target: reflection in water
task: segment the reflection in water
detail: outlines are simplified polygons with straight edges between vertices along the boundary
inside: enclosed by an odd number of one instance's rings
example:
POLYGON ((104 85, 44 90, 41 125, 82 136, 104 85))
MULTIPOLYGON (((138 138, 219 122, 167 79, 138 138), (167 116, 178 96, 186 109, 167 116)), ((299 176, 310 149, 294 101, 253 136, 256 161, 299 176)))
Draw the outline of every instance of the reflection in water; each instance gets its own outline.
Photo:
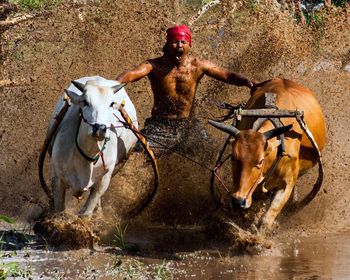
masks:
POLYGON ((207 273, 203 279, 305 279, 350 279, 350 232, 339 235, 320 238, 308 238, 297 240, 291 240, 286 244, 281 244, 283 248, 277 251, 273 250, 262 255, 256 256, 245 255, 241 256, 226 257, 221 260, 216 259, 205 265, 207 273))
POLYGON ((192 231, 191 238, 179 239, 175 241, 176 237, 171 240, 159 238, 153 234, 153 238, 146 232, 144 241, 139 244, 141 248, 149 247, 147 249, 136 254, 126 255, 114 250, 106 249, 93 252, 87 249, 75 251, 50 251, 34 249, 28 254, 27 250, 22 250, 18 255, 13 257, 12 261, 19 261, 24 265, 31 266, 33 273, 33 279, 129 279, 133 275, 132 279, 277 279, 281 280, 286 279, 350 279, 350 232, 324 237, 314 237, 289 240, 284 243, 278 244, 272 249, 258 255, 238 254, 234 251, 206 249, 213 246, 206 245, 201 238, 197 238, 192 231), (182 240, 181 248, 172 246, 182 240), (163 270, 165 278, 158 277, 163 270), (137 272, 137 265, 142 271, 137 272), (185 250, 184 246, 190 245, 185 250), (163 240, 168 240, 165 244, 163 240), (197 251, 200 246, 201 250, 197 251))

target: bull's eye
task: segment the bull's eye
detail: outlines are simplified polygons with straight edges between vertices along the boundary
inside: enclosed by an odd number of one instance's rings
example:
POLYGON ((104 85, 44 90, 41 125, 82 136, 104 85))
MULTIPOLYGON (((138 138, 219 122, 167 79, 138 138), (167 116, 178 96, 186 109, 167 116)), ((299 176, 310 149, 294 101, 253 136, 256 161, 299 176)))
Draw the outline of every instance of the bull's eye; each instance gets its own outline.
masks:
POLYGON ((111 102, 110 107, 114 108, 115 104, 115 102, 111 102))
POLYGON ((83 106, 89 106, 89 105, 86 100, 83 100, 83 106))
POLYGON ((264 157, 263 160, 262 158, 256 166, 258 169, 262 168, 264 161, 264 157))

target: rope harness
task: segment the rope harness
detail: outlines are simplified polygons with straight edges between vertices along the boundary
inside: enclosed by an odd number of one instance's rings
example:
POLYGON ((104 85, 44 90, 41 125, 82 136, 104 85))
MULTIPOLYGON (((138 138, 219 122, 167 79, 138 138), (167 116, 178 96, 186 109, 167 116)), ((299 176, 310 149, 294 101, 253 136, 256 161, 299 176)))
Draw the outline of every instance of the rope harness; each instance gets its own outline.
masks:
POLYGON ((102 147, 95 157, 91 157, 87 155, 86 154, 79 145, 78 142, 78 136, 81 123, 82 120, 86 123, 92 126, 91 124, 87 122, 82 113, 81 111, 76 132, 75 143, 78 150, 83 157, 87 160, 94 163, 94 165, 97 163, 100 157, 102 161, 104 170, 106 170, 105 163, 104 159, 103 152, 105 149, 107 143, 110 139, 109 137, 105 137, 104 140, 102 147))

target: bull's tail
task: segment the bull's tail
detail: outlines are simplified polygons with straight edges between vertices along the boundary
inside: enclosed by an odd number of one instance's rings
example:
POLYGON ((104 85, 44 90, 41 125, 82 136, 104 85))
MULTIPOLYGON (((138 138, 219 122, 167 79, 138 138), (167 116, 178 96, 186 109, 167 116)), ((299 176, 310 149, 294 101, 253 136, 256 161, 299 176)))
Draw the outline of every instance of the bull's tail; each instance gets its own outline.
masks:
POLYGON ((46 155, 49 148, 51 142, 53 138, 56 133, 59 126, 60 125, 63 118, 68 110, 69 106, 68 102, 66 102, 60 111, 56 116, 55 118, 56 120, 53 125, 48 132, 45 140, 40 152, 38 163, 38 169, 40 184, 43 190, 46 194, 48 196, 50 205, 53 205, 53 196, 47 184, 46 183, 43 172, 43 169, 46 155))

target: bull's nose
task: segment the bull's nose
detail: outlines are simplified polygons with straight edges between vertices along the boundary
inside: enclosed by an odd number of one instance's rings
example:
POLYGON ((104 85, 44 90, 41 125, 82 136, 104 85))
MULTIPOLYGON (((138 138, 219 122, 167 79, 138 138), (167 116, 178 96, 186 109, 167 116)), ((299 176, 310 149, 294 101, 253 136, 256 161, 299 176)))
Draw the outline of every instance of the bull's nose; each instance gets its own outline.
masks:
POLYGON ((101 141, 105 138, 107 130, 107 129, 106 125, 103 125, 96 124, 92 125, 92 136, 99 141, 101 141))
POLYGON ((247 200, 239 197, 235 197, 233 196, 231 200, 232 206, 238 206, 244 209, 249 208, 249 206, 247 204, 247 200))
POLYGON ((100 125, 100 129, 104 134, 107 130, 107 126, 105 125, 100 125))
POLYGON ((106 125, 94 124, 93 123, 92 128, 94 133, 98 133, 97 132, 101 133, 105 133, 107 129, 106 125))

